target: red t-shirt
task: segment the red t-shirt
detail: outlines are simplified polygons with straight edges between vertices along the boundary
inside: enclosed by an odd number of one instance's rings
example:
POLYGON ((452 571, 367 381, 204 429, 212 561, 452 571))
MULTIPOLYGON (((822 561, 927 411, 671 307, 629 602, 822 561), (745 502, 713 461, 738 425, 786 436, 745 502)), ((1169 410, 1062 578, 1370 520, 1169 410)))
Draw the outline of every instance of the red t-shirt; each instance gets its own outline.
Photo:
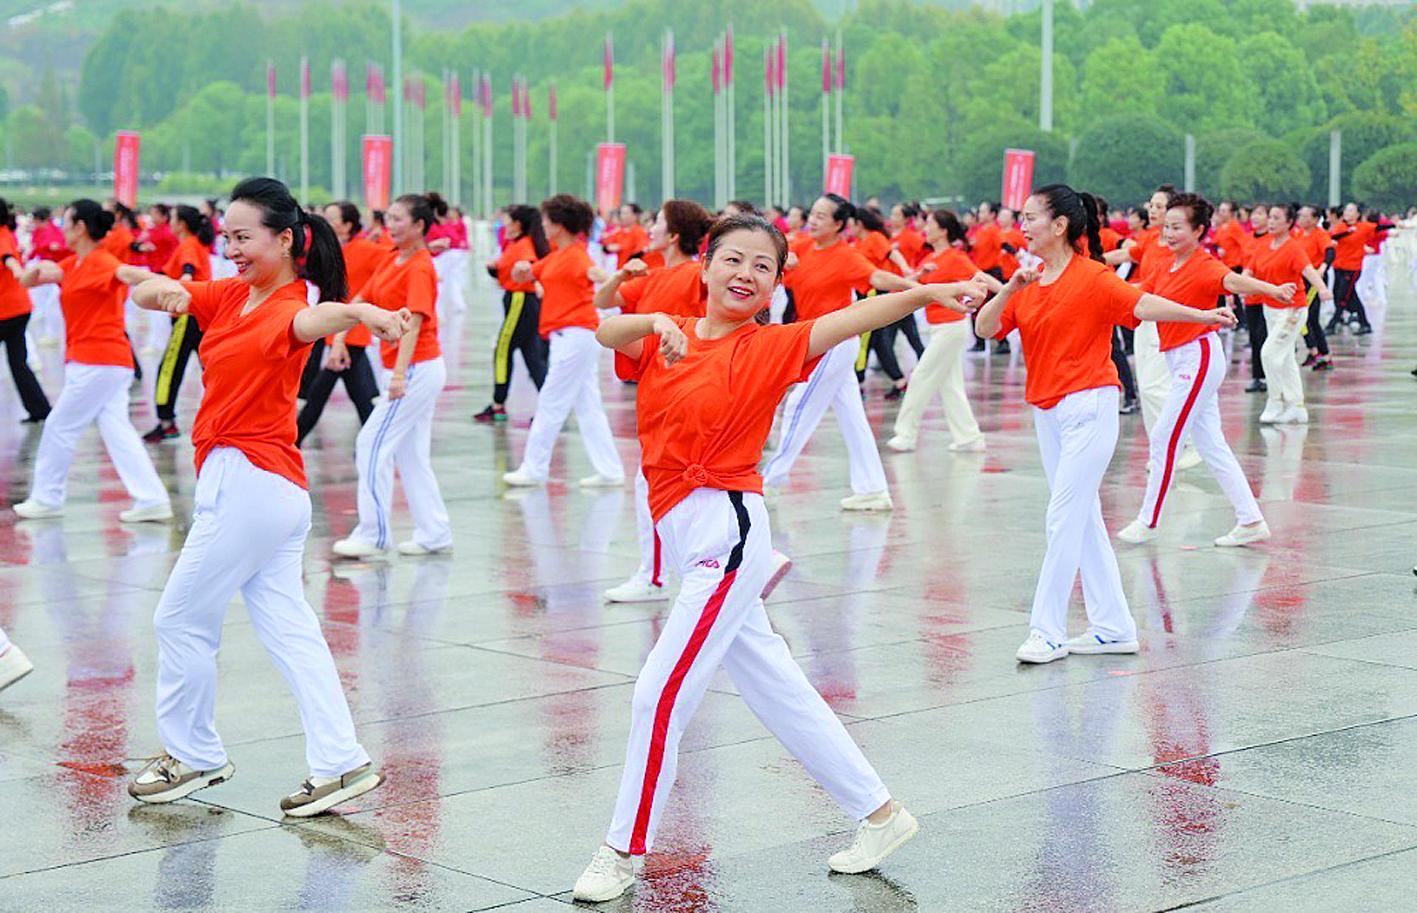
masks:
MULTIPOLYGON (((359 294, 363 300, 386 310, 395 311, 406 307, 412 314, 423 317, 410 363, 415 364, 441 356, 436 309, 437 295, 437 277, 430 252, 422 248, 400 264, 396 254, 382 264, 359 294)), ((389 369, 395 367, 400 342, 381 341, 381 353, 384 366, 389 369)))
POLYGON ((785 325, 760 325, 750 321, 728 336, 714 341, 697 338, 695 317, 675 317, 690 343, 687 356, 668 368, 659 352, 658 336, 646 336, 638 363, 620 355, 615 361, 619 378, 638 380, 637 409, 642 468, 649 486, 650 511, 656 522, 696 488, 761 493, 762 481, 757 470, 778 404, 790 386, 806 380, 820 358, 808 358, 812 320, 785 325))
POLYGON ((59 262, 72 255, 66 244, 62 229, 53 223, 47 221, 34 226, 31 236, 31 259, 41 259, 59 262))
MULTIPOLYGON (((1209 253, 1198 249, 1178 269, 1174 267, 1174 257, 1170 266, 1141 284, 1142 290, 1195 309, 1208 310, 1215 308, 1220 297, 1226 294, 1223 279, 1232 272, 1224 263, 1209 253)), ((1157 323, 1161 352, 1175 349, 1217 329, 1213 326, 1191 323, 1162 321, 1157 323)))
POLYGON ((254 466, 282 477, 303 488, 308 488, 300 452, 296 447, 296 398, 310 343, 301 342, 293 334, 293 319, 307 304, 306 282, 298 280, 282 287, 249 313, 241 314, 251 295, 251 286, 238 278, 186 284, 192 296, 188 310, 204 333, 198 352, 202 363, 204 394, 191 432, 198 475, 206 458, 216 447, 232 447, 241 451, 254 466))
POLYGON ((1246 249, 1246 232, 1239 222, 1233 219, 1214 233, 1214 243, 1220 250, 1221 261, 1228 267, 1238 267, 1244 264, 1246 249))
POLYGON ((980 226, 973 239, 970 255, 979 270, 986 271, 1001 267, 1003 232, 996 223, 991 222, 980 226))
MULTIPOLYGON (((1014 248, 1014 253, 1003 251, 1000 257, 1000 263, 1005 281, 1009 280, 1019 267, 1017 252, 1027 250, 1027 239, 1016 225, 1002 232, 1002 243, 1014 248)), ((1107 244, 1108 238, 1102 236, 1104 251, 1108 250, 1107 244)))
POLYGON ((537 260, 534 242, 530 237, 523 235, 508 243, 499 256, 496 268, 498 282, 506 292, 534 293, 536 289, 536 282, 517 283, 512 280, 512 270, 517 262, 524 260, 534 264, 537 260))
POLYGON ((177 245, 163 267, 162 273, 169 278, 180 280, 186 275, 186 268, 190 266, 192 270, 191 277, 192 281, 210 281, 212 277, 211 266, 211 257, 209 249, 194 236, 189 236, 177 245))
POLYGON ((1138 285, 1144 285, 1149 281, 1153 281, 1158 274, 1169 267, 1174 255, 1164 242, 1158 230, 1149 228, 1135 236, 1136 243, 1126 251, 1131 259, 1137 266, 1129 280, 1138 285))
POLYGON ((115 224, 99 243, 100 248, 107 251, 122 263, 133 263, 133 252, 131 248, 134 238, 132 231, 124 224, 120 222, 115 224))
MULTIPOLYGON (((1303 270, 1310 265, 1303 244, 1292 236, 1286 238, 1277 249, 1273 248, 1268 235, 1263 242, 1253 246, 1247 266, 1255 277, 1276 285, 1293 283, 1297 291, 1304 288, 1303 270)), ((1251 296, 1247 303, 1279 308, 1294 308, 1307 307, 1306 295, 1296 293, 1290 303, 1286 304, 1276 299, 1261 295, 1251 296)))
POLYGON ((0 320, 5 320, 31 313, 32 307, 28 292, 11 271, 6 261, 13 259, 17 264, 23 262, 14 233, 6 226, 0 225, 0 320))
POLYGON ((1341 221, 1335 224, 1333 235, 1346 234, 1335 241, 1336 250, 1333 265, 1335 269, 1342 269, 1346 271, 1360 271, 1366 254, 1366 246, 1373 238, 1376 228, 1373 222, 1360 221, 1352 225, 1341 221))
MULTIPOLYGON (((922 269, 929 264, 933 264, 935 269, 920 274, 919 281, 929 284, 940 284, 967 280, 972 278, 979 270, 967 254, 957 248, 946 247, 931 254, 920 264, 922 269)), ((927 322, 933 325, 954 322, 964 319, 965 315, 944 306, 932 303, 927 305, 925 311, 927 322)))
POLYGON ((114 275, 123 264, 106 251, 96 248, 81 260, 73 254, 58 264, 65 274, 60 286, 60 299, 66 334, 66 361, 89 365, 111 365, 132 368, 134 364, 130 345, 125 333, 125 304, 129 288, 114 275))
POLYGON ((793 293, 799 320, 807 321, 852 305, 854 292, 865 293, 870 287, 870 278, 877 268, 860 252, 846 244, 838 242, 824 248, 807 247, 799 251, 797 266, 785 274, 784 285, 793 293))
POLYGON ((1306 231, 1296 230, 1296 237, 1301 241, 1310 264, 1316 269, 1322 270, 1326 252, 1333 244, 1330 234, 1324 229, 1317 226, 1306 231))
POLYGON ((1106 386, 1121 387, 1111 355, 1112 327, 1119 325, 1135 328, 1140 322, 1133 313, 1142 290, 1123 280, 1104 264, 1076 254, 1062 272, 1049 286, 1036 281, 1010 296, 1000 317, 1001 327, 995 338, 1003 339, 1016 327, 1020 332, 1028 366, 1025 395, 1030 405, 1049 410, 1070 393, 1106 386))
POLYGON ((143 242, 153 244, 155 249, 147 254, 147 268, 154 272, 161 272, 179 243, 174 233, 167 223, 158 223, 148 230, 143 237, 143 242))
POLYGON ((676 266, 653 271, 645 276, 622 283, 618 291, 625 305, 624 313, 662 313, 678 317, 701 317, 705 315, 707 291, 701 277, 701 263, 690 260, 676 266))
POLYGON ((594 305, 594 286, 587 274, 593 265, 584 243, 574 242, 565 247, 553 250, 544 258, 535 262, 532 267, 533 273, 543 289, 539 326, 539 334, 546 339, 554 331, 570 327, 581 327, 595 331, 599 325, 599 317, 594 305))
POLYGON ((628 261, 638 255, 643 253, 649 242, 648 232, 640 224, 633 224, 628 226, 622 226, 612 241, 618 245, 616 252, 617 268, 623 268, 628 261))
MULTIPOLYGON (((346 267, 349 301, 353 299, 384 263, 394 257, 390 249, 361 236, 350 240, 342 249, 346 267)), ((373 342, 372 332, 363 323, 359 323, 345 333, 345 346, 367 346, 373 342)), ((328 345, 333 342, 333 336, 326 340, 328 345)))
MULTIPOLYGON (((926 244, 925 237, 920 231, 911 226, 907 225, 893 237, 894 248, 901 253, 907 264, 913 267, 919 263, 923 255, 926 244)), ((888 260, 881 268, 888 269, 893 272, 900 273, 888 260)))
MULTIPOLYGON (((899 270, 891 260, 890 255, 893 249, 892 241, 883 233, 873 231, 868 233, 856 243, 856 250, 864 256, 877 268, 891 271, 898 274, 899 270)), ((907 256, 907 262, 911 262, 907 256)))

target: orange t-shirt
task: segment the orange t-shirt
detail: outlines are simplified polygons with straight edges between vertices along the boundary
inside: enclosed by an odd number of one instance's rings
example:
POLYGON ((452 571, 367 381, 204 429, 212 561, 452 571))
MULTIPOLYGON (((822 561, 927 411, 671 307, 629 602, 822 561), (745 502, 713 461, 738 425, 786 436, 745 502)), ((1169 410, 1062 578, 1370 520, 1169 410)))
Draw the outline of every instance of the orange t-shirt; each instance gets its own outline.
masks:
MULTIPOLYGON (((360 236, 349 241, 342 249, 346 267, 349 301, 362 289, 385 262, 393 258, 392 249, 360 236)), ((373 340, 372 334, 366 325, 359 323, 345 333, 345 346, 369 346, 373 340)), ((326 339, 327 344, 333 344, 332 336, 326 339)))
MULTIPOLYGON (((966 253, 954 247, 945 247, 944 249, 930 254, 920 265, 922 269, 929 264, 935 264, 935 269, 920 274, 919 281, 928 284, 940 284, 967 280, 973 277, 979 270, 966 253)), ((933 303, 926 306, 925 313, 927 322, 933 325, 954 322, 964 319, 964 315, 947 307, 933 303)))
POLYGON ((113 255, 117 259, 124 263, 131 263, 134 253, 131 248, 134 238, 132 231, 124 224, 120 222, 115 224, 99 242, 99 247, 113 255))
POLYGON ((1001 327, 995 338, 1003 339, 1015 328, 1019 329, 1028 365, 1025 400, 1040 409, 1050 409, 1070 393, 1106 386, 1120 387, 1119 375, 1111 358, 1112 328, 1118 325, 1135 328, 1140 322, 1133 313, 1142 291, 1119 277, 1107 265, 1076 254, 1062 272, 1049 286, 1036 281, 1015 292, 1007 301, 1000 317, 1001 327))
POLYGON ((985 271, 1001 268, 1003 233, 997 224, 992 223, 980 226, 972 242, 970 253, 971 258, 979 270, 985 271))
POLYGON ((802 251, 812 248, 814 245, 814 239, 804 231, 797 231, 788 236, 788 241, 789 251, 800 255, 802 251))
POLYGON ((599 325, 599 317, 594 305, 594 286, 587 274, 593 264, 584 244, 575 241, 565 247, 553 250, 544 258, 534 263, 532 269, 543 290, 538 333, 544 338, 548 338, 552 332, 569 327, 580 327, 595 331, 599 325))
POLYGON ((799 321, 807 321, 852 305, 854 292, 865 293, 870 287, 870 278, 877 268, 857 250, 844 243, 838 242, 825 248, 809 247, 798 252, 798 265, 784 275, 784 285, 793 292, 799 321))
MULTIPOLYGON (((1141 285, 1142 290, 1192 308, 1204 310, 1215 309, 1220 297, 1227 294, 1223 283, 1230 270, 1224 263, 1206 251, 1198 249, 1178 268, 1174 268, 1174 257, 1170 266, 1141 285)), ((1218 329, 1213 326, 1191 323, 1162 321, 1157 323, 1161 352, 1175 349, 1218 329)))
POLYGON ((1329 233, 1321 227, 1315 227, 1306 231, 1296 230, 1296 236, 1302 243, 1311 266, 1319 270, 1323 268, 1326 251, 1334 244, 1329 233))
POLYGON ((1134 236, 1135 244, 1127 250, 1130 259, 1138 265, 1128 279, 1135 284, 1144 285, 1155 278, 1161 271, 1169 268, 1173 255, 1162 239, 1160 231, 1148 228, 1134 236))
POLYGON ((282 477, 303 488, 308 488, 300 452, 296 447, 296 398, 310 343, 300 342, 293 334, 293 319, 308 305, 305 281, 298 280, 280 288, 253 310, 243 315, 252 287, 236 277, 214 281, 189 283, 185 286, 192 296, 188 310, 204 333, 198 352, 203 368, 203 398, 191 430, 197 473, 214 447, 232 447, 241 451, 253 466, 282 477))
POLYGON ((14 233, 6 226, 0 226, 0 320, 5 320, 31 313, 32 309, 31 301, 27 290, 12 273, 6 261, 12 259, 18 264, 23 262, 14 233))
POLYGON ((638 256, 651 270, 664 268, 666 265, 665 257, 661 251, 657 251, 645 250, 638 256))
POLYGON ((212 277, 211 266, 211 257, 209 249, 194 236, 189 236, 182 240, 164 265, 162 271, 163 275, 175 280, 180 280, 185 276, 185 267, 192 267, 191 281, 210 281, 212 277))
MULTIPOLYGON (((913 268, 920 262, 926 245, 925 236, 914 227, 907 225, 893 237, 894 248, 901 253, 907 264, 913 268)), ((897 273, 898 269, 888 261, 881 267, 897 273)))
POLYGON ((630 280, 620 285, 618 291, 625 304, 624 313, 662 313, 678 317, 703 317, 706 312, 706 288, 701 278, 701 263, 690 260, 673 267, 656 270, 642 277, 630 280))
POLYGON ((648 483, 650 511, 656 522, 696 488, 761 493, 762 483, 758 468, 778 403, 790 387, 807 379, 820 359, 808 357, 812 320, 785 325, 760 325, 750 321, 725 338, 704 341, 696 335, 697 317, 675 317, 689 341, 688 355, 669 368, 659 353, 658 336, 646 336, 638 363, 621 355, 615 359, 618 377, 638 380, 637 409, 642 468, 648 483))
POLYGON ((89 365, 111 365, 132 368, 134 364, 130 344, 125 334, 125 304, 129 288, 115 277, 116 272, 123 264, 111 254, 96 248, 81 260, 73 253, 58 264, 65 274, 59 290, 66 335, 66 361, 89 365))
POLYGON ((1341 221, 1335 224, 1333 234, 1337 235, 1348 232, 1344 237, 1337 238, 1335 242, 1335 258, 1333 264, 1334 268, 1349 271, 1361 271, 1366 252, 1366 245, 1371 242, 1375 234, 1375 224, 1370 222, 1360 221, 1352 225, 1341 221))
POLYGON ((1102 245, 1102 252, 1105 253, 1115 250, 1119 247, 1122 240, 1121 234, 1108 226, 1103 225, 1099 230, 1099 239, 1102 245))
POLYGON ((496 269, 498 282, 506 292, 534 293, 536 289, 535 282, 517 283, 512 280, 512 270, 517 262, 524 260, 534 264, 537 260, 534 242, 531 238, 524 235, 510 242, 498 258, 496 269))
MULTIPOLYGON (((1014 248, 1015 253, 1011 253, 1006 250, 1001 252, 1000 263, 1005 282, 1020 268, 1016 253, 1027 249, 1027 239, 1016 225, 1002 232, 1002 243, 1014 248)), ((1108 250, 1107 243, 1107 237, 1102 237, 1104 251, 1108 250)))
MULTIPOLYGON (((1303 270, 1310 264, 1301 241, 1291 236, 1284 239, 1283 243, 1275 250, 1268 240, 1253 247, 1247 266, 1256 278, 1277 285, 1294 282, 1296 290, 1304 290, 1303 270)), ((1247 303, 1279 308, 1294 308, 1307 307, 1306 295, 1297 293, 1288 305, 1276 299, 1261 295, 1250 296, 1247 303)))
POLYGON ((1214 243, 1220 250, 1221 261, 1228 267, 1234 268, 1244 264, 1246 248, 1246 232, 1239 222, 1233 219, 1214 233, 1214 243))
POLYGON ((616 252, 617 268, 622 268, 629 260, 642 253, 648 245, 649 239, 647 231, 640 224, 633 224, 621 228, 614 238, 614 243, 619 244, 616 252))
MULTIPOLYGON (((893 248, 892 241, 884 233, 871 231, 856 242, 856 250, 869 260, 876 268, 888 270, 895 273, 900 272, 890 258, 893 248)), ((907 262, 911 262, 907 255, 907 262)))
MULTIPOLYGON (((437 277, 430 252, 424 249, 416 252, 405 261, 399 264, 397 256, 391 257, 378 269, 358 295, 365 301, 390 311, 406 308, 413 314, 423 318, 410 364, 414 364, 440 357, 442 352, 438 342, 438 326, 436 310, 437 292, 437 277)), ((384 366, 391 369, 395 366, 400 343, 383 341, 380 347, 384 366)))

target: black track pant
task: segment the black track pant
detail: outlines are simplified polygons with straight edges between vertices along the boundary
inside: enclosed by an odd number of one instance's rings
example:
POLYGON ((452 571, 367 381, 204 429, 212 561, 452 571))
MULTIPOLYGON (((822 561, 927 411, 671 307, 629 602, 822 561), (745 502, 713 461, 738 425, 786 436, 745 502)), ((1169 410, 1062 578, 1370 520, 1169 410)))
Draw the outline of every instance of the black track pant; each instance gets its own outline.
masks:
POLYGON ((158 418, 165 422, 174 422, 176 415, 176 403, 189 358, 196 352, 203 335, 193 318, 187 313, 174 318, 168 344, 158 368, 154 391, 154 401, 158 418))
POLYGON ((51 406, 38 380, 29 366, 25 331, 31 315, 24 314, 0 321, 0 340, 6 348, 8 366, 24 408, 31 419, 42 420, 49 414, 51 406))
POLYGON ((494 381, 493 403, 499 406, 505 404, 512 374, 514 351, 520 351, 535 386, 540 391, 547 371, 548 342, 540 337, 538 329, 540 304, 539 298, 533 293, 517 292, 503 292, 504 317, 496 342, 493 361, 494 381))
POLYGON ((1111 356, 1118 373, 1124 392, 1124 402, 1133 402, 1137 401, 1137 390, 1134 377, 1129 360, 1122 346, 1120 328, 1114 326, 1112 334, 1111 356))
POLYGON ((1320 319, 1320 312, 1321 302, 1317 294, 1317 289, 1306 282, 1307 291, 1308 309, 1306 332, 1306 339, 1307 347, 1316 351, 1319 356, 1327 357, 1330 353, 1324 328, 1320 319))
POLYGON ((1262 304, 1247 304, 1243 307, 1250 347, 1252 379, 1261 380, 1265 378, 1264 370, 1261 358, 1261 351, 1267 336, 1267 327, 1262 304))
MULTIPOLYGON (((347 346, 351 365, 343 371, 333 371, 321 367, 309 385, 305 403, 298 415, 297 423, 298 427, 297 446, 301 443, 318 421, 337 382, 342 381, 349 396, 354 404, 362 426, 374 409, 373 400, 380 393, 364 346, 347 346)), ((317 343, 319 355, 323 355, 323 342, 317 343)))
POLYGON ((1328 327, 1334 328, 1345 310, 1353 312, 1362 326, 1368 326, 1369 322, 1363 302, 1356 289, 1361 274, 1361 270, 1347 270, 1334 268, 1334 291, 1335 311, 1328 327))

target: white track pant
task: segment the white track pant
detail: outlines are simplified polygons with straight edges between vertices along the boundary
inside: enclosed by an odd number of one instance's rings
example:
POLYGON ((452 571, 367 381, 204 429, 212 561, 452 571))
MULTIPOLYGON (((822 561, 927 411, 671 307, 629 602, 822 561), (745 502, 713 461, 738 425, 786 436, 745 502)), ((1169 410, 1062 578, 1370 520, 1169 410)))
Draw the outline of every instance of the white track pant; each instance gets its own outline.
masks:
POLYGON ((1090 628, 1109 639, 1134 640, 1137 632, 1122 586, 1117 561, 1102 515, 1099 488, 1117 443, 1119 392, 1115 387, 1102 387, 1071 393, 1050 410, 1033 408, 1035 428, 1051 494, 1046 517, 1047 546, 1034 597, 1030 626, 1055 644, 1066 640, 1068 606, 1076 579, 1081 571, 1084 601, 1090 628))
POLYGON ((3 656, 5 652, 7 652, 11 645, 11 643, 3 628, 0 628, 0 656, 3 656))
POLYGON ((894 434, 911 442, 917 441, 923 416, 931 398, 938 392, 953 444, 969 443, 983 437, 966 396, 962 357, 974 338, 966 319, 927 327, 928 344, 912 375, 894 426, 894 434))
POLYGON ((78 441, 90 424, 96 424, 110 459, 137 508, 169 504, 169 497, 128 414, 128 392, 134 373, 131 368, 108 365, 88 365, 70 362, 66 365, 64 385, 44 426, 36 458, 31 498, 47 505, 62 506, 65 500, 67 476, 78 441))
POLYGON ((851 818, 862 819, 888 801, 888 791, 849 734, 795 662, 785 641, 772 630, 759 595, 771 571, 772 546, 767 511, 759 495, 698 488, 662 518, 659 525, 669 562, 681 574, 682 586, 659 638, 647 658, 635 685, 626 762, 613 819, 605 841, 613 848, 638 855, 648 852, 675 778, 679 741, 720 664, 724 667, 748 706, 851 818))
POLYGON ((1267 336, 1260 352, 1268 387, 1268 405, 1275 408, 1285 408, 1304 405, 1304 393, 1302 374, 1296 353, 1296 342, 1305 324, 1305 308, 1278 308, 1265 305, 1264 312, 1267 328, 1267 336))
POLYGON ((445 312, 451 315, 464 313, 467 306, 463 288, 466 281, 466 269, 469 256, 468 251, 457 249, 449 249, 434 258, 435 271, 439 280, 438 299, 440 320, 445 312))
POLYGON ((433 551, 453 544, 448 514, 431 464, 431 434, 436 401, 445 383, 446 371, 442 357, 408 365, 405 396, 391 402, 386 389, 356 438, 356 463, 358 470, 358 524, 349 536, 387 549, 392 543, 393 472, 397 468, 415 528, 412 541, 433 551))
POLYGON ((370 760, 356 739, 352 719, 331 653, 314 612, 304 597, 302 575, 304 545, 310 526, 311 507, 308 492, 282 477, 254 467, 238 449, 217 447, 205 461, 196 483, 192 526, 161 597, 154 619, 158 643, 157 712, 159 735, 168 754, 194 768, 207 771, 225 765, 228 756, 214 725, 217 658, 226 608, 239 590, 259 639, 295 695, 306 736, 309 772, 316 776, 339 776, 370 760))
POLYGON ((661 587, 664 583, 662 545, 654 523, 648 500, 648 484, 642 469, 636 472, 635 485, 635 498, 637 535, 641 558, 635 577, 661 587))
POLYGON ((598 372, 601 348, 591 330, 579 327, 570 327, 551 333, 547 374, 539 395, 521 466, 522 471, 538 479, 547 478, 556 438, 570 413, 575 412, 583 446, 596 473, 608 478, 623 478, 624 472, 603 407, 598 372))
POLYGON ((1238 524, 1251 524, 1263 519, 1260 509, 1238 462, 1225 439, 1217 398, 1218 391, 1227 373, 1223 343, 1216 333, 1208 333, 1194 341, 1164 353, 1174 379, 1171 391, 1151 432, 1147 488, 1138 519, 1149 527, 1157 527, 1169 491, 1175 480, 1179 444, 1188 434, 1235 510, 1238 524))
POLYGON ((872 430, 868 423, 854 371, 855 363, 860 347, 860 338, 852 337, 839 344, 825 354, 806 382, 793 387, 787 398, 782 420, 782 431, 777 450, 769 459, 763 471, 763 484, 773 487, 784 487, 794 463, 829 407, 833 410, 847 447, 852 491, 858 495, 886 491, 887 482, 872 430))
POLYGON ((49 283, 29 288, 33 317, 29 330, 37 333, 42 340, 63 340, 65 336, 65 326, 60 299, 60 290, 58 285, 49 283))

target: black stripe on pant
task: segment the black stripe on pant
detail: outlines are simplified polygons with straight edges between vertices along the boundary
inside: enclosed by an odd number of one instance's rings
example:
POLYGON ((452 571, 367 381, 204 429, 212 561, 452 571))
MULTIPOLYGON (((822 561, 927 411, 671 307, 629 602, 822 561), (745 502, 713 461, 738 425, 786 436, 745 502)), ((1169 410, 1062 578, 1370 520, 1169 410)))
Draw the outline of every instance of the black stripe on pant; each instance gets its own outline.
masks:
POLYGON ((298 415, 297 422, 298 431, 297 442, 298 447, 318 421, 337 382, 342 381, 348 394, 356 409, 362 427, 373 410, 373 399, 380 395, 365 346, 347 346, 351 365, 343 371, 334 371, 321 367, 309 385, 305 404, 298 415))
POLYGON ((37 378, 29 366, 25 331, 31 315, 27 313, 0 321, 0 341, 5 345, 8 366, 22 403, 30 419, 38 421, 48 416, 51 406, 37 378))
POLYGON ((519 351, 535 386, 540 390, 544 382, 547 369, 548 343, 538 334, 540 299, 533 293, 517 293, 506 291, 503 297, 504 318, 495 344, 493 361, 494 381, 493 404, 500 406, 505 404, 513 371, 513 353, 519 351))
POLYGON ((158 418, 164 422, 175 422, 176 404, 189 358, 199 347, 203 335, 196 322, 189 314, 184 314, 173 319, 173 324, 167 347, 160 363, 154 389, 154 401, 158 418))

